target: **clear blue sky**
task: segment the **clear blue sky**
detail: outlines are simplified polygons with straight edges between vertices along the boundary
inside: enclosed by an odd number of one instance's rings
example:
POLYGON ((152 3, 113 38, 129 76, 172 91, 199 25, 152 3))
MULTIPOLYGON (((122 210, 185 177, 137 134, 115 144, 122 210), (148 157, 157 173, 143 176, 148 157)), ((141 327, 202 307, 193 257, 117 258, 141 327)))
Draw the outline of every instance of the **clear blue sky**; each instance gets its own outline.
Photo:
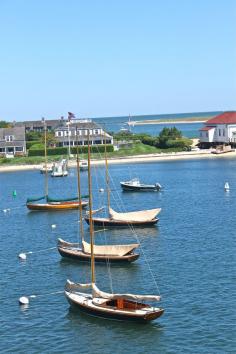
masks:
POLYGON ((82 117, 95 117, 144 114, 174 113, 236 109, 236 0, 141 0, 115 0, 93 0, 0 0, 0 118, 8 121, 47 118, 56 118, 71 111, 82 117))

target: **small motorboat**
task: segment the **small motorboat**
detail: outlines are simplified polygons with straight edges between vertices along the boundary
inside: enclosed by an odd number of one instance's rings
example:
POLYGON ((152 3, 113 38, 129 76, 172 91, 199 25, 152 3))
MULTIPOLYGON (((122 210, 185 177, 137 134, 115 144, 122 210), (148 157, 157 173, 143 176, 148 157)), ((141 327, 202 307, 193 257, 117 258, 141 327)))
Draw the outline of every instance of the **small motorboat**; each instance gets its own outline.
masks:
POLYGON ((51 173, 53 170, 52 166, 47 166, 46 168, 46 164, 45 166, 44 164, 40 170, 40 173, 43 174, 47 173, 45 172, 48 171, 46 172, 51 173))
POLYGON ((141 183, 139 179, 137 178, 135 178, 129 181, 121 182, 120 181, 121 186, 124 191, 160 191, 162 187, 161 186, 159 183, 156 183, 152 185, 145 184, 141 183))
POLYGON ((79 163, 79 167, 81 171, 88 170, 88 162, 85 160, 80 160, 79 163))
POLYGON ((55 163, 53 166, 53 169, 51 175, 53 177, 64 177, 68 175, 67 166, 67 161, 66 159, 62 159, 59 163, 55 163))

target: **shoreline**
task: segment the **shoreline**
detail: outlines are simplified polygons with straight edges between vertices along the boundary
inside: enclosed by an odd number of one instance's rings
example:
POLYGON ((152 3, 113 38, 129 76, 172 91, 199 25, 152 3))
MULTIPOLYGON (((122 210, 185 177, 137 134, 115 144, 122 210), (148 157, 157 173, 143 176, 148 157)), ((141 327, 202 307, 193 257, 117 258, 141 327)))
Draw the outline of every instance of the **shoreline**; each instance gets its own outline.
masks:
MULTIPOLYGON (((120 164, 133 163, 131 164, 139 163, 143 163, 167 161, 189 160, 203 158, 213 159, 232 158, 232 157, 236 158, 236 151, 226 153, 217 155, 216 154, 212 154, 210 150, 204 150, 202 151, 179 152, 167 153, 152 154, 144 155, 138 155, 126 157, 113 158, 109 158, 108 161, 109 164, 120 164)), ((0 166, 0 173, 9 172, 23 171, 32 170, 39 170, 43 167, 43 162, 42 164, 32 165, 16 165, 0 166)), ((104 165, 104 159, 100 160, 91 160, 91 165, 104 165)), ((76 167, 76 160, 69 161, 69 167, 76 167)))
POLYGON ((135 121, 125 122, 130 126, 147 125, 152 125, 150 124, 156 125, 160 125, 177 124, 191 124, 204 123, 208 120, 206 119, 202 120, 177 120, 163 121, 159 120, 135 121))

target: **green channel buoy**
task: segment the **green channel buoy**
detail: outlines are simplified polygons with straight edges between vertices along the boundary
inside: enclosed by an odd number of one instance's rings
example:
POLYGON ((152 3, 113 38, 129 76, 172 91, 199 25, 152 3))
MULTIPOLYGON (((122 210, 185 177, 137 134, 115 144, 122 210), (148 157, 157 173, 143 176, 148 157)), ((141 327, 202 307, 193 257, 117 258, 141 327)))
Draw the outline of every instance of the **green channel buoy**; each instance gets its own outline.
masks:
POLYGON ((15 189, 12 193, 12 196, 15 197, 17 196, 16 190, 15 189))

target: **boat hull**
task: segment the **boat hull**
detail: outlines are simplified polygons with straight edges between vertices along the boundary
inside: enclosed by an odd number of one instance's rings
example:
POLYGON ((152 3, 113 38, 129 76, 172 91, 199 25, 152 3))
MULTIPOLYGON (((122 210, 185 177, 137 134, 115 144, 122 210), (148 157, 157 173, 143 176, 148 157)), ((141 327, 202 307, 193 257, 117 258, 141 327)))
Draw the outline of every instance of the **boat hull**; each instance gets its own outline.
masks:
MULTIPOLYGON (((158 218, 155 218, 151 220, 147 221, 132 221, 128 222, 124 221, 120 221, 112 219, 106 218, 94 218, 92 219, 94 227, 95 226, 104 227, 127 227, 131 226, 140 227, 146 227, 155 225, 159 220, 158 218)), ((89 225, 89 219, 88 217, 84 217, 84 219, 89 225)))
MULTIPOLYGON (((91 255, 87 253, 85 253, 80 249, 76 250, 65 248, 67 247, 62 247, 58 246, 58 251, 62 257, 68 258, 71 259, 82 262, 91 262, 91 255)), ((95 260, 95 262, 100 262, 105 263, 108 261, 112 263, 118 263, 129 262, 127 263, 133 262, 139 258, 139 254, 136 254, 132 253, 124 256, 104 255, 96 255, 94 256, 95 260)))
MULTIPOLYGON (((36 211, 54 211, 78 209, 80 207, 80 202, 74 202, 68 201, 70 202, 61 202, 47 203, 41 204, 31 203, 27 203, 26 205, 29 210, 36 211)), ((88 202, 83 201, 81 204, 82 204, 82 208, 85 208, 88 204, 88 202)))
POLYGON ((133 186, 122 183, 121 182, 121 186, 124 192, 125 191, 158 191, 161 189, 154 186, 133 186))
POLYGON ((121 311, 112 309, 108 310, 104 310, 104 308, 97 306, 93 306, 89 305, 89 301, 76 301, 72 294, 66 291, 65 290, 65 295, 70 305, 91 316, 99 317, 107 319, 122 321, 127 321, 143 323, 147 323, 160 317, 164 312, 164 310, 160 308, 156 310, 150 311, 145 314, 138 314, 134 312, 128 311, 121 311))

